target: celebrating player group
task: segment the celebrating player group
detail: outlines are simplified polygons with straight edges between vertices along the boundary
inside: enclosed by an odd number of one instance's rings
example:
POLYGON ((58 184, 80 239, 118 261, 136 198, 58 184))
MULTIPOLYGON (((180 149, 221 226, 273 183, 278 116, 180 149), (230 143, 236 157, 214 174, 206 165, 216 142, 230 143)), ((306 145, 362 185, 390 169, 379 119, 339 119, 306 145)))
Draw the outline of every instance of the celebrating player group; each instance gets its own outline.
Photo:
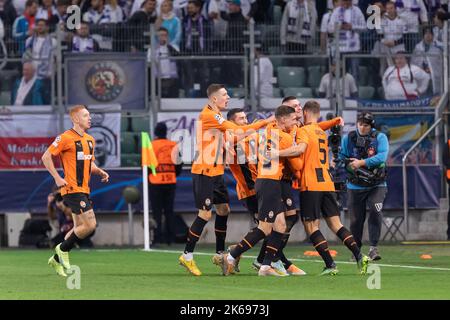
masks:
POLYGON ((327 241, 319 229, 320 217, 324 218, 329 228, 340 238, 356 259, 359 272, 366 275, 369 258, 362 254, 351 233, 341 223, 334 185, 329 172, 328 141, 325 131, 334 126, 344 124, 341 117, 319 123, 320 105, 315 101, 309 101, 302 107, 296 97, 286 97, 275 111, 274 116, 248 124, 245 112, 241 109, 229 109, 225 120, 221 112, 226 111, 229 98, 224 85, 212 84, 207 88, 208 102, 199 115, 196 135, 197 147, 192 169, 194 196, 198 214, 189 229, 184 253, 179 257, 179 263, 195 276, 202 274, 195 262, 193 252, 206 224, 211 218, 214 204, 216 215, 215 221, 216 253, 212 262, 219 266, 223 275, 229 275, 239 272, 239 262, 241 255, 263 240, 258 257, 253 263, 260 276, 301 276, 307 273, 293 264, 283 253, 293 227, 299 219, 294 203, 294 194, 299 192, 300 214, 306 233, 325 264, 322 275, 336 275, 338 270, 329 251, 327 241), (239 199, 257 221, 257 226, 249 231, 240 242, 225 249, 228 216, 230 212, 229 199, 223 176, 227 164, 237 182, 236 190, 239 199))

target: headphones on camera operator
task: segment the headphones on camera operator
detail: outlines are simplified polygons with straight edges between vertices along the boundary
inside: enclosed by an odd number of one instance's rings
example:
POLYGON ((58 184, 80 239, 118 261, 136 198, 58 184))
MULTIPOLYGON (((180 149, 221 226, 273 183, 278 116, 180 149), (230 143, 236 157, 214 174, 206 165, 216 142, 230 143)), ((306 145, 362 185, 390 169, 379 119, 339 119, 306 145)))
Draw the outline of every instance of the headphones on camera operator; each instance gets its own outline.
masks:
MULTIPOLYGON (((368 112, 363 112, 358 117, 356 122, 370 125, 371 129, 369 134, 363 136, 358 133, 357 130, 351 131, 348 135, 348 150, 351 158, 362 159, 368 158, 374 156, 377 152, 378 142, 377 137, 379 133, 374 127, 375 125, 375 120, 372 113, 368 112)), ((346 165, 346 169, 348 176, 348 180, 353 184, 364 187, 373 187, 385 181, 387 177, 387 173, 385 163, 373 168, 362 167, 355 170, 351 169, 348 162, 346 165)))

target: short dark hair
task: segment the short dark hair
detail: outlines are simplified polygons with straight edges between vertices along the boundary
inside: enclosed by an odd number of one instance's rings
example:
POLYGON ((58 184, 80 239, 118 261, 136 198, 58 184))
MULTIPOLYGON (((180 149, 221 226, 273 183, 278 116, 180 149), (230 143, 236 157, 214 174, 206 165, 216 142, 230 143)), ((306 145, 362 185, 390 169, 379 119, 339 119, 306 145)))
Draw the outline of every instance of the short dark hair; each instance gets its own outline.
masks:
POLYGON ((36 0, 27 0, 25 4, 25 7, 31 7, 35 2, 38 6, 38 1, 36 0))
POLYGON ((227 120, 233 120, 235 117, 237 113, 245 112, 243 108, 232 108, 234 109, 230 109, 227 114, 227 120))
POLYGON ((47 26, 49 25, 48 20, 43 18, 38 18, 40 19, 35 20, 35 25, 36 25, 40 22, 44 22, 46 25, 47 26))
POLYGON ((295 113, 295 111, 292 107, 285 105, 280 105, 275 111, 275 117, 278 121, 281 118, 289 115, 295 113))
POLYGON ((289 101, 297 99, 297 97, 295 96, 288 96, 284 98, 283 97, 282 104, 283 104, 289 101))
POLYGON ((202 1, 198 0, 189 0, 188 3, 189 4, 194 4, 196 7, 201 8, 203 4, 202 1))
POLYGON ((303 108, 304 111, 312 112, 314 114, 320 114, 320 105, 317 101, 313 100, 311 100, 306 102, 303 108))
POLYGON ((158 30, 158 31, 162 31, 168 33, 169 33, 168 29, 164 27, 160 27, 158 30))
POLYGON ((159 137, 160 138, 166 138, 167 134, 167 125, 163 122, 158 122, 155 127, 154 132, 155 136, 159 137))
POLYGON ((225 88, 224 84, 212 84, 208 86, 207 90, 207 94, 208 98, 218 91, 223 88, 225 88))
POLYGON ((360 123, 368 124, 369 125, 373 128, 375 124, 375 122, 373 114, 370 112, 363 112, 357 115, 357 122, 360 123))

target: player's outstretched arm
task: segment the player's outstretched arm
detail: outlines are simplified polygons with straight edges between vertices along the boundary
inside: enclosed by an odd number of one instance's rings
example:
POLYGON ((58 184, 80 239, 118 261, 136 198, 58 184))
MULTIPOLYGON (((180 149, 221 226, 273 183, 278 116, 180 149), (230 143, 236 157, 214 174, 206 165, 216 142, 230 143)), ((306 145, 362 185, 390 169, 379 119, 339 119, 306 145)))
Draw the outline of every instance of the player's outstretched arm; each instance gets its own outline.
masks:
POLYGON ((325 131, 328 130, 333 127, 339 125, 343 126, 344 125, 344 121, 342 117, 337 117, 330 120, 322 121, 318 123, 319 127, 323 130, 325 131))
POLYGON ((44 165, 54 179, 57 186, 57 187, 61 187, 67 185, 67 184, 66 180, 61 177, 55 167, 53 162, 52 155, 49 150, 46 150, 41 159, 44 165))
POLYGON ((295 157, 300 155, 304 153, 306 149, 307 145, 306 143, 301 143, 299 144, 282 150, 276 151, 274 150, 273 152, 279 157, 295 157))
POLYGON ((97 166, 94 161, 93 163, 92 161, 92 165, 91 169, 93 174, 96 174, 101 176, 101 182, 108 182, 109 180, 109 174, 105 171, 97 166))

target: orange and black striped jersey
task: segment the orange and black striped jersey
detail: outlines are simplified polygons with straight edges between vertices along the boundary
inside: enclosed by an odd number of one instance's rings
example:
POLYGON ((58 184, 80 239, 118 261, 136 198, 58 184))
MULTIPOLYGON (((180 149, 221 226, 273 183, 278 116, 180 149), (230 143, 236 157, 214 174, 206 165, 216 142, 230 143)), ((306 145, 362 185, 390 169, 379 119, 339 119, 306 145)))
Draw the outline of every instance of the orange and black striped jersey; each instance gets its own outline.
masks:
MULTIPOLYGON (((176 173, 175 164, 173 161, 172 156, 176 147, 177 143, 173 141, 166 139, 157 139, 152 141, 152 145, 156 156, 158 161, 158 165, 156 168, 156 177, 151 172, 149 175, 149 179, 150 183, 155 184, 176 184, 176 173)), ((178 155, 174 154, 173 156, 175 157, 178 155)))
POLYGON ((335 191, 334 184, 329 173, 328 150, 328 139, 326 133, 321 128, 318 123, 313 123, 303 126, 298 132, 298 139, 299 143, 304 143, 308 145, 303 155, 303 167, 300 182, 300 191, 335 191))
POLYGON ((245 139, 236 143, 234 147, 235 153, 232 163, 228 164, 231 171, 236 181, 236 190, 238 199, 241 200, 247 198, 256 194, 255 187, 255 183, 257 175, 256 154, 257 156, 256 135, 251 135, 245 139))
MULTIPOLYGON (((339 124, 339 118, 335 118, 330 120, 319 122, 318 124, 321 129, 325 131, 330 129, 330 128, 339 124)), ((294 142, 293 144, 296 145, 299 143, 299 131, 302 126, 296 126, 291 130, 290 134, 292 135, 294 142)), ((290 170, 286 170, 283 176, 283 179, 288 179, 288 180, 292 178, 292 173, 290 170)), ((296 179, 294 179, 293 182, 292 187, 297 190, 300 189, 300 182, 296 179)), ((302 172, 298 172, 294 175, 300 176, 302 172)), ((300 156, 300 161, 303 162, 303 155, 300 156)))
POLYGON ((292 135, 279 129, 273 122, 258 136, 258 174, 257 178, 264 179, 282 180, 284 169, 289 168, 294 172, 301 170, 301 164, 298 157, 282 158, 276 158, 268 160, 266 156, 266 152, 270 152, 272 150, 281 150, 289 148, 293 145, 292 135))
POLYGON ((59 135, 49 147, 48 150, 53 156, 59 156, 60 157, 64 172, 64 178, 68 184, 61 188, 61 195, 72 193, 90 193, 89 183, 90 181, 92 161, 95 161, 94 151, 95 145, 95 141, 93 137, 86 133, 82 136, 77 133, 74 129, 70 129, 59 135))
POLYGON ((208 176, 224 175, 224 155, 223 151, 224 147, 224 132, 227 130, 239 130, 246 131, 251 129, 256 130, 268 124, 267 120, 258 121, 249 125, 239 126, 230 121, 226 120, 219 111, 214 111, 212 107, 208 105, 206 105, 199 115, 196 131, 196 154, 192 166, 191 172, 195 174, 202 174, 208 176))

